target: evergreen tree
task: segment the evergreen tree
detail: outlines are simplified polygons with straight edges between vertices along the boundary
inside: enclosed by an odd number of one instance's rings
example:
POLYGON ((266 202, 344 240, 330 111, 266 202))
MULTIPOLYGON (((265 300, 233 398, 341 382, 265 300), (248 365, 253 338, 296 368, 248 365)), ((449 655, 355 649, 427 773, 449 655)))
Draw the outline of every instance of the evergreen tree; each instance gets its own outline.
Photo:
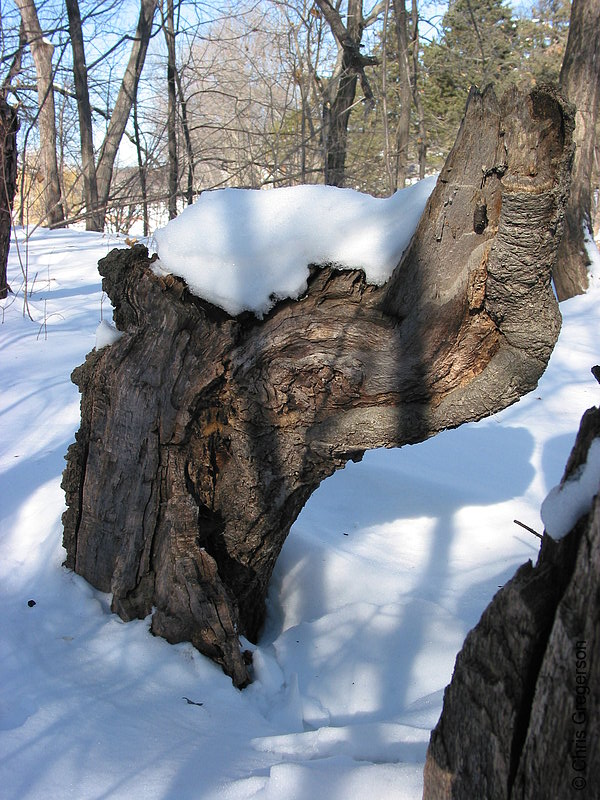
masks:
POLYGON ((448 10, 443 18, 441 38, 425 47, 423 59, 427 78, 424 91, 424 104, 432 146, 432 155, 437 154, 440 159, 446 154, 454 139, 461 120, 470 87, 476 85, 482 89, 491 83, 500 94, 510 82, 517 82, 519 62, 518 29, 510 8, 501 0, 450 0, 448 10))
POLYGON ((528 80, 531 84, 550 83, 558 83, 563 58, 568 38, 571 0, 540 0, 531 8, 531 14, 518 20, 521 77, 523 81, 528 80))

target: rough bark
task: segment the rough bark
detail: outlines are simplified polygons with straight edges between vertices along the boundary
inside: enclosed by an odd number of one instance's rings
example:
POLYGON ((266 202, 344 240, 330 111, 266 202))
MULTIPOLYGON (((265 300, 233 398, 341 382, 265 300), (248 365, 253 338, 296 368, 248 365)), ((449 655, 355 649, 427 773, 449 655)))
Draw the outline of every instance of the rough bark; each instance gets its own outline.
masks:
MULTIPOLYGON (((477 796, 491 800, 537 800, 543 798, 595 797, 600 783, 600 761, 597 748, 600 728, 600 501, 598 494, 592 511, 583 517, 566 537, 556 542, 545 534, 536 567, 528 561, 498 593, 459 652, 451 684, 446 688, 442 715, 431 737, 425 769, 424 800, 471 800, 477 796)), ((563 480, 585 462, 591 442, 600 435, 600 409, 594 408, 585 413, 563 480)))
POLYGON ((0 299, 5 299, 9 290, 7 279, 7 264, 10 245, 10 237, 13 202, 16 190, 17 170, 17 143, 16 139, 19 123, 16 109, 7 103, 4 97, 0 95, 0 299))
POLYGON ((575 154, 570 195, 565 217, 565 230, 554 275, 554 280, 558 298, 562 300, 585 292, 589 283, 588 269, 590 262, 584 242, 586 231, 592 238, 592 178, 596 137, 596 126, 600 101, 600 5, 599 0, 573 0, 570 19, 569 35, 560 76, 560 86, 565 95, 576 107, 575 154))
POLYGON ((572 117, 556 94, 536 91, 526 98, 510 95, 500 105, 492 92, 472 92, 462 127, 406 254, 385 287, 368 286, 362 272, 313 267, 306 295, 297 301, 280 301, 262 321, 247 313, 234 318, 191 295, 181 279, 155 276, 144 248, 113 252, 99 263, 104 287, 115 307, 115 321, 124 335, 113 346, 91 354, 73 376, 82 393, 82 419, 76 442, 69 450, 63 483, 68 507, 64 519, 67 564, 102 590, 113 593, 112 608, 125 619, 153 614, 152 630, 171 641, 189 640, 222 665, 240 687, 250 678, 238 644, 238 633, 255 640, 263 620, 265 595, 273 567, 293 520, 321 481, 350 459, 360 459, 366 449, 417 442, 464 421, 481 418, 513 402, 537 384, 558 335, 560 319, 550 280, 560 234, 571 156, 572 117))

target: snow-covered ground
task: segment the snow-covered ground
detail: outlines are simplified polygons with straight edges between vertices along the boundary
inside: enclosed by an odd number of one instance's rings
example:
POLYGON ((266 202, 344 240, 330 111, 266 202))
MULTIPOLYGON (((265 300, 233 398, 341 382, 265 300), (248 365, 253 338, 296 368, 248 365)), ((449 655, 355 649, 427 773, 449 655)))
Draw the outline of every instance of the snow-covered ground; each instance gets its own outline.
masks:
MULTIPOLYGON (((600 359, 600 291, 562 303, 564 322, 559 342, 539 387, 513 407, 485 421, 441 434, 426 443, 398 450, 375 451, 328 479, 308 502, 285 544, 270 590, 268 624, 255 652, 256 681, 239 693, 219 669, 186 644, 172 646, 150 635, 145 620, 125 624, 109 612, 110 598, 63 568, 61 516, 65 504, 60 485, 64 454, 79 424, 79 396, 68 376, 93 346, 102 309, 110 320, 110 305, 103 302, 96 261, 116 243, 97 234, 38 230, 26 245, 22 231, 17 231, 22 259, 28 258, 31 320, 23 316, 22 292, 0 306, 0 591, 2 614, 0 644, 0 793, 5 800, 262 800, 416 800, 421 797, 423 764, 430 731, 437 721, 457 650, 493 595, 523 561, 536 558, 539 540, 512 522, 515 518, 541 531, 540 504, 560 478, 583 411, 600 400, 600 388, 589 371, 600 359)), ((10 259, 10 286, 18 291, 21 272, 14 243, 10 259)))

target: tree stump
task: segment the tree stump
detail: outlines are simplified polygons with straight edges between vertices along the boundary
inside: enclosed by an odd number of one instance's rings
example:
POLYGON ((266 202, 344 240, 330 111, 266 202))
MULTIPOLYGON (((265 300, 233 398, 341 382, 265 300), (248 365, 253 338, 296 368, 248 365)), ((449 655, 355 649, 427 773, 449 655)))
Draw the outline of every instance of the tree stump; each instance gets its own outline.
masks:
MULTIPOLYGON (((431 736, 425 769, 424 800, 537 800, 541 798, 595 797, 600 783, 600 763, 597 746, 600 734, 600 640, 598 624, 600 613, 600 487, 591 511, 582 517, 567 536, 555 542, 545 534, 537 564, 524 563, 512 580, 499 591, 467 638, 457 659, 451 684, 446 688, 442 715, 431 736)), ((586 462, 591 443, 600 436, 600 408, 587 410, 565 471, 563 482, 586 462)))
POLYGON ((512 93, 499 103, 491 90, 472 90, 461 129, 406 254, 384 287, 367 285, 363 272, 313 266, 306 294, 297 301, 281 300, 262 321, 247 313, 233 317, 191 294, 182 279, 155 275, 145 247, 113 251, 98 265, 122 336, 114 345, 91 353, 72 376, 81 391, 81 427, 69 451, 63 481, 68 507, 63 518, 67 565, 113 597, 112 607, 124 620, 152 615, 152 631, 172 642, 188 640, 221 665, 239 688, 250 678, 237 636, 255 640, 263 623, 265 595, 274 564, 293 521, 320 482, 350 460, 359 460, 366 449, 417 443, 442 430, 494 413, 536 386, 559 333, 560 317, 551 285, 572 156, 573 116, 555 92, 536 90, 524 98, 512 93))

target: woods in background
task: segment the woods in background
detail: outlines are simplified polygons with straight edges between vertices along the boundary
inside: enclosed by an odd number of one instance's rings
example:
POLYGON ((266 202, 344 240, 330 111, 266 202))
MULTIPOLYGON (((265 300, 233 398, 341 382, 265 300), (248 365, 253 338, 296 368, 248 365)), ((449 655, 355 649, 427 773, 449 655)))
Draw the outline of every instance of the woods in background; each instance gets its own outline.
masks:
MULTIPOLYGON (((499 95, 512 84, 522 88, 559 79, 567 42, 571 4, 566 0, 541 0, 522 8, 497 0, 451 0, 446 5, 423 0, 278 0, 215 2, 205 5, 179 0, 143 0, 125 5, 115 0, 48 2, 4 0, 0 22, 0 51, 4 95, 18 110, 21 126, 18 142, 20 167, 14 213, 17 222, 55 226, 83 219, 88 229, 149 230, 173 216, 206 189, 228 186, 257 188, 322 182, 383 196, 441 167, 456 134, 470 86, 493 84, 499 95)), ((596 211, 598 188, 598 137, 588 133, 587 169, 590 223, 596 211)), ((562 85, 575 103, 585 102, 570 87, 562 85)), ((594 1, 585 13, 598 17, 594 1)), ((593 47, 593 42, 580 40, 575 47, 593 47)))

